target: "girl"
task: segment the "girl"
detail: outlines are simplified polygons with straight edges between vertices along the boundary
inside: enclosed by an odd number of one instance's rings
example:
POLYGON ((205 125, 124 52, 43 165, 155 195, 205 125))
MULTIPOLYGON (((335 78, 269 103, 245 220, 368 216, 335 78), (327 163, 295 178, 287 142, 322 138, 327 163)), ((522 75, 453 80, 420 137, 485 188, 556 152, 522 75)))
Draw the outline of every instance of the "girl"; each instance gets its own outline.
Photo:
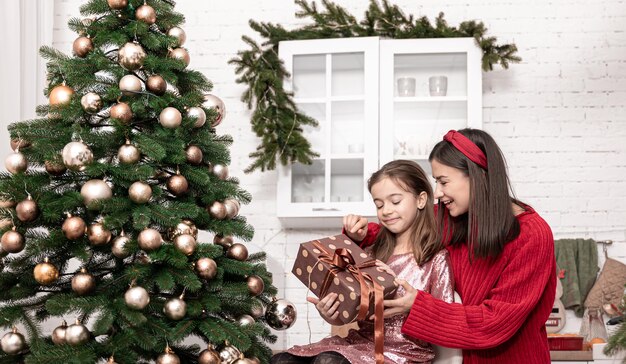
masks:
MULTIPOLYGON (((494 139, 483 130, 465 129, 458 131, 449 131, 428 156, 437 185, 434 198, 438 199, 437 219, 438 228, 449 253, 456 287, 463 305, 445 302, 406 281, 399 281, 407 293, 403 297, 385 301, 385 317, 409 313, 401 331, 412 337, 444 346, 463 348, 464 364, 517 363, 549 364, 550 360, 545 323, 551 311, 555 296, 556 274, 553 236, 547 223, 529 206, 511 197, 505 161, 494 139)), ((350 216, 344 225, 349 236, 367 246, 376 241, 373 237, 382 227, 372 224, 358 216, 350 216)))
MULTIPOLYGON (((368 182, 368 188, 373 198, 381 226, 370 248, 366 250, 379 261, 378 266, 400 279, 406 280, 413 286, 430 293, 434 297, 445 302, 451 302, 453 298, 453 285, 448 263, 448 254, 443 248, 436 231, 433 203, 432 189, 426 175, 419 165, 410 161, 399 160, 388 163, 372 175, 368 182)), ((351 330, 346 338, 335 336, 324 339, 317 343, 304 346, 296 346, 272 358, 272 363, 375 363, 374 348, 374 326, 372 321, 361 321, 359 330, 351 330)), ((401 326, 407 316, 403 314, 385 319, 385 338, 384 355, 386 363, 430 363, 434 356, 433 349, 424 341, 407 337, 400 332, 401 326)), ((308 297, 308 301, 314 303, 323 318, 332 325, 340 325, 337 294, 332 293, 319 300, 308 297)), ((395 297, 401 297, 406 294, 404 287, 399 287, 395 297)))

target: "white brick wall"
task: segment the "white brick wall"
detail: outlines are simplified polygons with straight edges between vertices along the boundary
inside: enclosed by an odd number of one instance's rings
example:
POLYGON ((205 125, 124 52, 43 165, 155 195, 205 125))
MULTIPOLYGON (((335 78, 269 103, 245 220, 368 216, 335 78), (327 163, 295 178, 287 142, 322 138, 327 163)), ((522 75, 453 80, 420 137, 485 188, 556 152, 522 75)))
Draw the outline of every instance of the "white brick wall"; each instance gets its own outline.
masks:
MULTIPOLYGON (((626 20, 626 7, 621 0, 573 1, 558 0, 547 3, 539 0, 524 1, 450 0, 445 1, 423 0, 419 5, 413 0, 395 0, 408 13, 432 18, 442 10, 450 25, 457 25, 460 21, 474 19, 483 21, 489 30, 488 35, 497 36, 501 42, 515 42, 524 63, 511 65, 510 69, 484 73, 484 128, 495 136, 508 159, 512 181, 519 198, 533 205, 547 220, 557 237, 579 237, 614 240, 608 254, 626 262, 626 102, 626 34, 623 27, 626 20)), ((246 174, 240 172, 249 164, 248 155, 258 144, 248 125, 250 113, 238 99, 245 86, 236 84, 233 67, 225 63, 240 50, 246 48, 240 37, 244 34, 259 39, 248 26, 248 19, 278 23, 290 27, 306 22, 294 16, 295 6, 292 0, 179 1, 176 9, 186 15, 187 46, 192 59, 190 67, 201 71, 215 83, 214 92, 227 103, 227 117, 217 131, 234 136, 231 171, 253 195, 253 202, 241 210, 257 230, 249 249, 268 251, 268 267, 274 272, 279 294, 295 302, 299 310, 299 320, 293 328, 279 335, 276 350, 318 339, 329 333, 329 328, 305 302, 306 289, 289 274, 298 243, 338 231, 338 226, 325 231, 283 229, 271 212, 275 210, 276 172, 246 174)), ((67 19, 78 14, 79 0, 55 0, 54 46, 69 54, 75 36, 66 27, 67 19)), ((366 0, 342 0, 338 2, 360 18, 367 6, 366 0)), ((570 316, 565 331, 576 332, 581 322, 570 316)), ((8 85, 0 85, 5 92, 8 85)))

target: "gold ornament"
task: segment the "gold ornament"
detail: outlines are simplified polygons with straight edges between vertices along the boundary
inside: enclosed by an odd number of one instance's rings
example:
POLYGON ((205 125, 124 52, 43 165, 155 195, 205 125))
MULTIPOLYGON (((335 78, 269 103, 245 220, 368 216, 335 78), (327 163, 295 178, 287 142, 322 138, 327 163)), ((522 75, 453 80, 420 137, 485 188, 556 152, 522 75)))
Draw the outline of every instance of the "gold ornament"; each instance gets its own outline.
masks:
POLYGON ((199 355, 198 360, 198 364, 221 364, 221 360, 218 352, 216 352, 213 346, 209 345, 207 349, 203 350, 199 355))
POLYGON ((213 259, 204 257, 206 258, 200 258, 195 264, 195 269, 199 277, 204 279, 209 280, 213 279, 217 274, 217 264, 213 259))
POLYGON ((167 188, 170 192, 176 196, 180 196, 184 194, 188 191, 188 183, 186 178, 179 174, 177 174, 172 176, 167 180, 166 184, 167 188))
POLYGON ((261 361, 256 357, 252 357, 250 358, 247 359, 250 361, 250 364, 261 364, 261 361))
POLYGON ((16 214, 19 220, 23 222, 30 222, 36 219, 39 213, 39 210, 37 205, 30 195, 28 195, 27 199, 22 201, 16 205, 16 214))
POLYGON ((101 110, 103 104, 100 95, 93 92, 89 92, 82 96, 81 101, 81 106, 85 112, 92 114, 97 112, 101 110))
POLYGON ((114 239, 112 243, 112 254, 118 258, 123 259, 129 256, 130 254, 125 246, 129 243, 130 239, 122 232, 119 236, 114 239))
POLYGON ((138 93, 142 91, 142 82, 137 76, 129 74, 122 77, 119 82, 119 88, 123 95, 128 96, 133 96, 138 93))
POLYGON ((174 240, 175 237, 182 234, 188 234, 192 236, 196 239, 198 238, 198 230, 192 221, 188 220, 183 220, 168 231, 168 236, 170 240, 174 240))
POLYGON ((56 266, 49 262, 49 259, 46 257, 43 262, 36 265, 34 269, 34 277, 36 281, 42 285, 47 285, 51 284, 57 280, 59 276, 59 272, 56 266))
POLYGON ((225 347, 221 349, 219 355, 222 364, 231 364, 235 362, 239 357, 241 353, 237 348, 233 346, 227 341, 226 340, 225 347))
POLYGON ((74 93, 75 93, 73 89, 63 84, 55 87, 52 89, 49 95, 49 104, 52 106, 64 106, 69 104, 74 93))
POLYGON ((15 151, 17 149, 25 149, 31 146, 31 142, 27 141, 23 139, 11 139, 10 143, 11 147, 11 149, 15 151))
POLYGON ((167 84, 165 80, 159 75, 152 75, 150 76, 149 76, 146 82, 146 86, 147 90, 159 96, 165 94, 167 88, 167 84))
POLYGON ((6 157, 5 162, 6 169, 12 174, 16 174, 25 172, 28 167, 28 162, 24 154, 20 152, 19 153, 19 149, 13 153, 6 157))
POLYGON ((172 298, 167 300, 164 305, 163 312, 169 319, 177 321, 185 317, 186 313, 186 302, 183 300, 184 296, 182 295, 178 298, 172 298))
POLYGON ((142 204, 146 203, 151 200, 152 194, 152 189, 150 185, 144 182, 138 181, 132 184, 129 188, 129 196, 132 201, 138 204, 142 204))
POLYGON ((174 353, 168 345, 165 350, 165 353, 160 355, 156 360, 156 364, 179 364, 181 363, 179 357, 175 354, 174 353))
POLYGON ((244 245, 240 243, 235 243, 230 246, 227 251, 227 257, 238 260, 239 261, 243 261, 247 260, 248 256, 248 251, 245 245, 244 245))
POLYGON ((62 345, 66 344, 65 336, 66 334, 67 325, 66 321, 63 320, 61 325, 55 328, 51 334, 51 338, 54 344, 57 345, 62 345))
POLYGON ((265 315, 266 320, 268 325, 274 329, 279 331, 288 329, 294 324, 297 318, 297 311, 295 306, 290 301, 283 299, 274 299, 273 302, 268 305, 265 315))
POLYGON ((59 176, 63 174, 64 174, 67 169, 64 164, 58 161, 45 161, 45 169, 48 174, 55 176, 59 176))
POLYGON ((139 234, 138 239, 138 244, 140 248, 146 251, 152 251, 157 249, 161 247, 163 240, 161 235, 159 231, 155 229, 150 228, 146 228, 139 234))
POLYGON ((85 183, 82 187, 80 192, 84 203, 87 208, 91 210, 96 210, 100 209, 101 205, 101 201, 111 199, 113 194, 111 189, 108 184, 104 181, 99 179, 92 179, 85 183))
POLYGON ((219 201, 215 201, 208 207, 208 211, 211 217, 212 217, 218 220, 222 220, 226 218, 226 211, 225 207, 223 203, 219 201))
POLYGON ((256 322, 254 318, 252 316, 245 314, 243 315, 241 315, 237 320, 239 325, 241 326, 245 326, 252 325, 256 322))
POLYGON ((215 176, 221 180, 225 180, 227 179, 229 175, 228 166, 220 164, 216 164, 211 167, 211 171, 215 176))
POLYGON ((27 348, 27 344, 25 339, 23 335, 16 330, 18 329, 14 327, 11 332, 4 335, 0 340, 0 345, 3 352, 9 355, 15 355, 20 353, 27 348))
POLYGON ((190 107, 187 112, 187 117, 191 118, 196 120, 193 126, 195 128, 199 128, 203 126, 206 122, 206 114, 204 110, 202 108, 198 107, 190 107))
MULTIPOLYGON (((119 49, 118 54, 118 63, 123 67, 128 70, 136 70, 142 67, 147 54, 139 43, 135 42, 127 42, 119 49)), ((121 86, 121 80, 120 83, 121 86)))
POLYGON ((72 289, 76 294, 82 296, 91 293, 95 289, 96 283, 94 276, 87 272, 86 268, 82 268, 79 273, 74 275, 71 281, 71 285, 72 289))
POLYGON ((73 51, 76 56, 83 58, 87 56, 94 48, 92 40, 88 37, 84 36, 79 36, 73 43, 73 51))
POLYGON ((66 333, 65 337, 66 343, 72 346, 76 346, 81 345, 87 342, 91 336, 90 331, 77 319, 75 323, 71 325, 66 328, 66 333))
POLYGON ((128 4, 128 0, 107 0, 107 2, 110 8, 115 10, 119 10, 124 9, 126 8, 128 4))
POLYGON ((62 230, 65 236, 69 240, 76 240, 84 236, 87 230, 86 223, 81 217, 75 216, 68 214, 68 216, 64 222, 62 226, 62 230))
POLYGON ((193 254, 196 250, 197 242, 195 238, 191 235, 186 234, 182 234, 177 236, 174 240, 174 244, 177 250, 184 254, 188 256, 193 254))
POLYGON ((182 116, 179 110, 173 107, 165 107, 161 112, 159 116, 159 121, 162 126, 166 128, 175 128, 181 125, 182 120, 182 116))
POLYGON ((71 142, 66 144, 62 152, 62 157, 64 165, 69 169, 76 171, 84 171, 86 168, 86 166, 92 163, 94 158, 93 154, 91 150, 85 143, 81 142, 71 142))
POLYGON ((172 50, 171 50, 168 55, 171 58, 176 59, 181 61, 184 63, 184 67, 188 66, 190 62, 190 57, 186 49, 184 48, 176 48, 172 50))
POLYGON ((224 205, 226 210, 226 214, 228 219, 231 219, 235 217, 239 214, 240 205, 238 200, 232 199, 227 199, 224 201, 224 205))
POLYGON ((145 4, 136 9, 135 15, 136 19, 150 25, 155 23, 156 21, 156 13, 154 9, 150 6, 146 4, 145 4))
POLYGON ((98 222, 89 226, 87 233, 88 239, 93 246, 98 246, 106 244, 110 242, 112 236, 111 231, 106 228, 102 223, 98 222))
POLYGON ((25 240, 23 235, 16 231, 15 225, 11 230, 7 231, 2 235, 0 245, 3 251, 9 253, 17 253, 21 252, 24 248, 25 244, 25 240))
POLYGON ((133 164, 138 162, 141 158, 141 154, 138 148, 130 143, 127 139, 126 143, 118 149, 118 158, 121 163, 126 164, 133 164))
POLYGON ((125 302, 127 306, 133 309, 139 310, 143 310, 150 302, 150 298, 148 292, 143 287, 137 286, 133 286, 127 290, 124 296, 125 302))
POLYGON ((110 110, 110 117, 121 121, 125 124, 129 124, 132 119, 133 115, 132 111, 130 107, 127 103, 121 102, 112 106, 110 110))
POLYGON ((219 125, 225 117, 225 105, 223 101, 218 97, 214 95, 210 94, 205 94, 204 97, 205 101, 204 102, 204 106, 209 109, 213 108, 217 112, 218 116, 211 124, 212 127, 215 127, 219 125))
POLYGON ((175 38, 175 42, 171 45, 174 47, 180 47, 185 44, 186 38, 186 34, 182 28, 178 27, 172 27, 167 31, 167 35, 171 37, 175 38))
POLYGON ((247 277, 247 284, 249 292, 252 296, 257 296, 264 292, 264 281, 258 276, 254 275, 247 277))
POLYGON ((232 236, 224 236, 220 234, 218 234, 214 236, 214 244, 220 245, 221 246, 226 249, 233 245, 233 240, 232 236))
POLYGON ((203 159, 203 152, 198 146, 192 145, 186 148, 186 159, 190 164, 197 165, 201 164, 203 159))

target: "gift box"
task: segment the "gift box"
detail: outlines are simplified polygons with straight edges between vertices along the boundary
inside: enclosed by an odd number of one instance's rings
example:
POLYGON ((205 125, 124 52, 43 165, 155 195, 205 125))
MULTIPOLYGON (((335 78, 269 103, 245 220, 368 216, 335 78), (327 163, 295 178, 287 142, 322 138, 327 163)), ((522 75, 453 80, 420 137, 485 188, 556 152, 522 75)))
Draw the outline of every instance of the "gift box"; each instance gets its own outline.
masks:
POLYGON ((338 308, 340 313, 338 318, 345 323, 368 318, 374 313, 375 301, 375 288, 380 289, 380 302, 384 298, 392 298, 397 288, 394 282, 394 277, 388 273, 378 271, 375 265, 375 261, 356 244, 344 235, 338 235, 301 243, 292 271, 293 274, 309 288, 311 292, 321 299, 329 293, 337 293, 340 304, 338 308))

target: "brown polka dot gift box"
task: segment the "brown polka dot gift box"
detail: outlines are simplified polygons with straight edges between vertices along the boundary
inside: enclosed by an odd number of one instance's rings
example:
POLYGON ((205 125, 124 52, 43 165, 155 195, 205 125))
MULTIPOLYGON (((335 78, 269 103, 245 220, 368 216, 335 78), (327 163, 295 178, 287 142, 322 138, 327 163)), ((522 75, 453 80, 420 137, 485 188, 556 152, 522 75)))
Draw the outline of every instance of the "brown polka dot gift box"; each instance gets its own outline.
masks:
POLYGON ((381 306, 376 315, 380 317, 382 323, 383 298, 392 297, 397 288, 392 275, 378 270, 375 265, 375 260, 366 253, 345 235, 337 235, 302 243, 295 261, 292 273, 309 288, 312 293, 321 298, 332 292, 337 293, 340 304, 338 308, 340 320, 345 323, 362 320, 370 317, 375 311, 376 306, 381 306))

